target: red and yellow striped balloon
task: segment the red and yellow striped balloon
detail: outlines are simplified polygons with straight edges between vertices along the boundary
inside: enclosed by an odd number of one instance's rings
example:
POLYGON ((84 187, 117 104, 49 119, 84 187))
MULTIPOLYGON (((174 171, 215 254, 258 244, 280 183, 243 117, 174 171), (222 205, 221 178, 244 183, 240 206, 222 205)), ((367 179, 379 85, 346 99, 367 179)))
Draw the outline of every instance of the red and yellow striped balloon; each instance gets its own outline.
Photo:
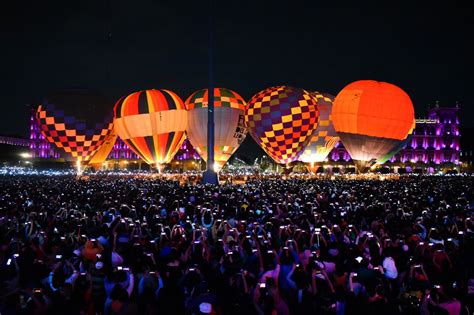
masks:
POLYGON ((167 90, 157 90, 153 89, 136 92, 120 99, 116 104, 114 108, 114 125, 117 135, 136 153, 147 163, 151 165, 159 166, 170 162, 180 147, 185 138, 185 133, 187 122, 187 113, 183 102, 179 96, 172 92, 167 90))

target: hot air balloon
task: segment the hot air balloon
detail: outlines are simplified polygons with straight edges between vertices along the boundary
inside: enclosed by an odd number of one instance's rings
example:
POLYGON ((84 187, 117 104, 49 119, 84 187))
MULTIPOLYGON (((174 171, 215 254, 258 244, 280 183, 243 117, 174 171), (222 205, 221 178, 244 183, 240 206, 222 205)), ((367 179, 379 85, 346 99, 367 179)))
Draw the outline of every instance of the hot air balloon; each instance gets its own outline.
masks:
POLYGON ((286 86, 275 86, 262 91, 253 96, 248 103, 245 116, 245 122, 252 137, 276 163, 285 164, 296 161, 310 140, 313 130, 317 127, 318 121, 318 112, 316 99, 303 89, 286 86))
POLYGON ((153 89, 136 92, 120 99, 116 104, 114 108, 114 125, 117 135, 138 155, 147 163, 155 166, 160 170, 163 164, 169 163, 179 149, 185 138, 185 132, 187 121, 187 113, 183 102, 178 95, 170 91, 162 89, 158 90, 153 89))
MULTIPOLYGON (((214 153, 215 167, 216 171, 220 170, 227 161, 237 149, 245 138, 247 131, 244 122, 244 117, 246 104, 243 98, 232 90, 221 88, 214 88, 214 122, 215 126, 214 147, 214 153)), ((195 92, 190 95, 185 102, 186 107, 188 111, 187 136, 191 144, 202 158, 207 162, 207 134, 208 104, 208 90, 204 89, 195 92)))
POLYGON ((319 113, 319 121, 317 126, 313 132, 310 141, 299 158, 299 161, 306 163, 308 168, 312 173, 316 173, 320 162, 323 162, 339 140, 339 139, 333 125, 331 115, 334 97, 330 94, 315 92, 309 92, 317 99, 317 106, 319 113))
POLYGON ((377 160, 377 164, 383 164, 389 160, 402 149, 412 140, 413 136, 413 132, 416 126, 416 122, 414 119, 412 127, 409 132, 407 136, 404 140, 400 142, 394 147, 386 154, 377 160))
POLYGON ((117 139, 117 134, 113 131, 105 138, 104 142, 101 147, 94 155, 89 161, 89 165, 93 166, 95 169, 99 169, 105 161, 109 155, 113 148, 115 144, 117 139))
POLYGON ((414 119, 414 110, 410 97, 400 88, 390 83, 367 80, 362 80, 351 83, 342 89, 335 99, 332 114, 333 123, 336 131, 355 164, 358 171, 362 172, 374 163, 407 137, 414 119))
POLYGON ((39 105, 36 112, 36 116, 42 133, 47 140, 55 145, 66 153, 66 157, 75 160, 78 168, 78 173, 81 173, 81 164, 89 162, 94 155, 98 152, 113 131, 112 115, 107 113, 107 106, 110 110, 110 104, 102 97, 96 93, 84 90, 64 90, 53 94, 47 98, 43 104, 39 105))

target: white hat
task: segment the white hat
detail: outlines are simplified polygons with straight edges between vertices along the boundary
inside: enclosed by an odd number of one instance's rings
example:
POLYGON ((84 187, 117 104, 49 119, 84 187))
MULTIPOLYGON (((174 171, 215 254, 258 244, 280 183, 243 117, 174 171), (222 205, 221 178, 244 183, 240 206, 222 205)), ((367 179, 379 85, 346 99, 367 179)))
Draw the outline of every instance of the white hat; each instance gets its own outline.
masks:
POLYGON ((209 303, 204 302, 199 305, 199 311, 202 313, 206 314, 210 314, 212 311, 212 305, 209 303))

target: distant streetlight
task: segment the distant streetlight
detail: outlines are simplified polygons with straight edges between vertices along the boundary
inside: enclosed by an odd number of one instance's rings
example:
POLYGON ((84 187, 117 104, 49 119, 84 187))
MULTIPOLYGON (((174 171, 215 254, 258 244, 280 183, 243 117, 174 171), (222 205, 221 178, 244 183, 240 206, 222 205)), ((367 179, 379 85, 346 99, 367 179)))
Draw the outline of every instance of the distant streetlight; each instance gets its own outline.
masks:
POLYGON ((26 159, 31 158, 31 154, 26 152, 21 153, 19 154, 21 158, 26 159))

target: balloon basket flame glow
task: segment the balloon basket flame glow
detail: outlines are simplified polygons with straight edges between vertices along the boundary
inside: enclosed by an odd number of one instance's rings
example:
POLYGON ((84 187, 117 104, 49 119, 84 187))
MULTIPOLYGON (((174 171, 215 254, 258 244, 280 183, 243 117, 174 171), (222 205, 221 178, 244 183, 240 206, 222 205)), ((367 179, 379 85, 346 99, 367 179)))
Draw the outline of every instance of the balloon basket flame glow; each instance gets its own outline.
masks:
POLYGON ((366 161, 354 160, 354 164, 358 174, 360 174, 367 173, 375 161, 366 161))
POLYGON ((76 161, 76 168, 77 176, 81 176, 83 172, 83 169, 80 161, 76 161))
POLYGON ((163 169, 163 164, 158 164, 157 162, 156 167, 156 168, 159 174, 161 174, 163 169))
POLYGON ((319 163, 314 162, 310 162, 312 163, 306 164, 306 167, 308 170, 312 175, 316 175, 318 170, 320 166, 319 163))

